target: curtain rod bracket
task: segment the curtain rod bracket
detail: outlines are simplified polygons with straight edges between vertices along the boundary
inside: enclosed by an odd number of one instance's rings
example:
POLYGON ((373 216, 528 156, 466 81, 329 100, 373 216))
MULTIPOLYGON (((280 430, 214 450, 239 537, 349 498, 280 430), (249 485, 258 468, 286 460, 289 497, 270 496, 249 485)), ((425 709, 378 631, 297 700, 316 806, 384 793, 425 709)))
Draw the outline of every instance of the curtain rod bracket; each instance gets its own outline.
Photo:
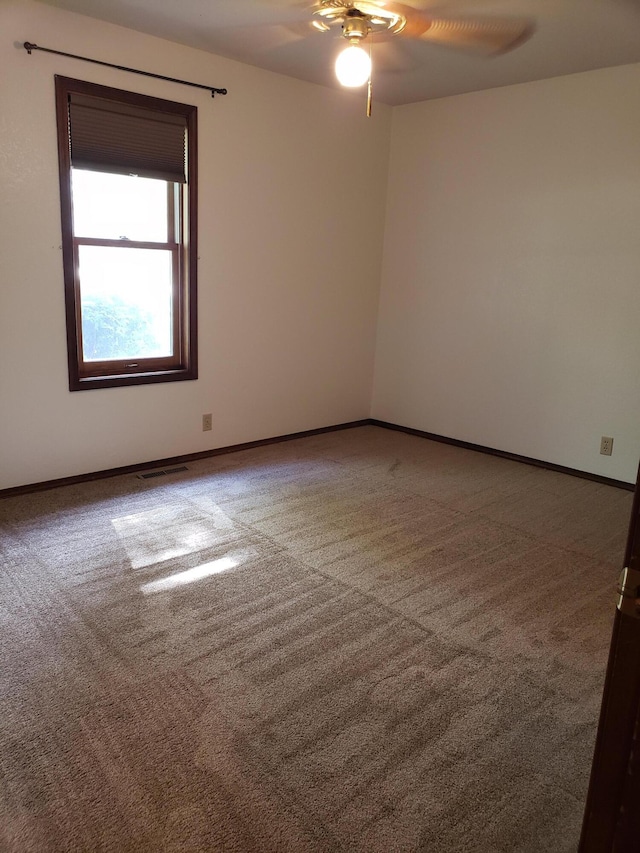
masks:
POLYGON ((218 88, 207 85, 170 77, 124 66, 114 64, 43 47, 31 42, 25 41, 23 45, 29 56, 33 51, 37 50, 83 61, 132 73, 202 89, 210 91, 212 99, 217 94, 226 95, 228 90, 225 88, 218 88))

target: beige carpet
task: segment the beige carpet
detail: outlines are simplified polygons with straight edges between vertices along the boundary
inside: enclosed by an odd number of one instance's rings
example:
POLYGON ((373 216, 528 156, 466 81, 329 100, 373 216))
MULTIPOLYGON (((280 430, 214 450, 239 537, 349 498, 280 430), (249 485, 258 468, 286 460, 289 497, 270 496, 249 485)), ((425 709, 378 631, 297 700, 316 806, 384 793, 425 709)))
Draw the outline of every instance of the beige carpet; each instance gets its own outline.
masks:
POLYGON ((0 501, 2 571, 0 605, 0 851, 73 851, 198 851, 290 853, 426 851, 430 853, 563 853, 576 850, 614 607, 613 589, 622 558, 632 495, 625 491, 374 427, 361 427, 191 463, 185 473, 144 481, 131 475, 0 501))

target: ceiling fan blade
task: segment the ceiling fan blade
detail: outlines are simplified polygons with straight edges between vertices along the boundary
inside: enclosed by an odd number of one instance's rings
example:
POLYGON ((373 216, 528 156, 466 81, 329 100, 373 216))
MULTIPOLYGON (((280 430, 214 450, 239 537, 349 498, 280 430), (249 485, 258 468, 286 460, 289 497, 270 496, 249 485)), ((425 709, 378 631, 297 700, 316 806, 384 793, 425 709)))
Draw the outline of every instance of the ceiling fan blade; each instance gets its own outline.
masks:
MULTIPOLYGON (((410 0, 411 4, 394 2, 389 4, 388 11, 400 15, 405 21, 403 28, 383 30, 371 36, 374 43, 384 43, 401 38, 418 39, 454 48, 460 48, 485 55, 500 54, 519 46, 533 34, 535 26, 532 19, 524 17, 500 16, 452 16, 440 15, 435 9, 420 11, 415 5, 430 6, 433 0, 410 0)), ((279 4, 286 8, 288 13, 295 16, 294 20, 285 24, 291 36, 303 36, 303 25, 312 29, 319 21, 309 22, 309 10, 320 8, 322 0, 315 0, 310 8, 307 4, 310 0, 257 0, 267 6, 279 4), (304 16, 306 23, 301 18, 296 16, 304 16)), ((338 20, 345 10, 353 7, 369 15, 375 15, 377 10, 386 10, 386 2, 382 0, 336 0, 332 3, 327 3, 327 19, 338 20)), ((627 0, 627 2, 640 2, 640 0, 627 0)))
POLYGON ((224 37, 224 45, 228 55, 236 55, 240 56, 248 51, 258 54, 265 54, 274 51, 301 40, 316 32, 309 22, 296 22, 292 23, 253 25, 232 27, 219 30, 220 35, 224 37))
POLYGON ((378 71, 389 72, 393 73, 407 71, 417 67, 417 63, 410 57, 406 49, 406 44, 396 41, 382 41, 378 42, 374 40, 372 46, 372 61, 374 72, 378 71))
MULTIPOLYGON (((448 18, 439 17, 429 18, 420 16, 427 24, 426 28, 415 35, 423 40, 451 47, 469 49, 488 55, 504 53, 520 45, 530 38, 536 26, 531 20, 518 18, 488 17, 470 18, 472 17, 448 18)), ((410 31, 407 35, 413 35, 410 31)))

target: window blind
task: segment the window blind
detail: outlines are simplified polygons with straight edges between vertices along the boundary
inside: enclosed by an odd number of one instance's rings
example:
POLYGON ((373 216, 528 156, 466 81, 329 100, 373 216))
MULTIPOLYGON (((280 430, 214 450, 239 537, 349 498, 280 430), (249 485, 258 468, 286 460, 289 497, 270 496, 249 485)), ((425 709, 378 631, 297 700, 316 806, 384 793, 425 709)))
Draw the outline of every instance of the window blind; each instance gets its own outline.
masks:
POLYGON ((76 168, 147 177, 182 183, 186 183, 186 116, 75 93, 69 93, 69 130, 71 165, 76 168))

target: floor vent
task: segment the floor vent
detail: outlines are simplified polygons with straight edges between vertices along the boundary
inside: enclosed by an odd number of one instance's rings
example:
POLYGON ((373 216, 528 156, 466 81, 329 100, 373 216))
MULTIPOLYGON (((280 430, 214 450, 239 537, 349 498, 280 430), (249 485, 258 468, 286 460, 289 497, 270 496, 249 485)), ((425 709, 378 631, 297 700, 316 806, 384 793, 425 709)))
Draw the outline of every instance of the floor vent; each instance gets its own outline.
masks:
POLYGON ((171 468, 163 470, 153 471, 142 473, 136 475, 138 479, 143 479, 143 480, 160 477, 172 474, 183 472, 190 470, 185 466, 178 466, 180 467, 171 468))

